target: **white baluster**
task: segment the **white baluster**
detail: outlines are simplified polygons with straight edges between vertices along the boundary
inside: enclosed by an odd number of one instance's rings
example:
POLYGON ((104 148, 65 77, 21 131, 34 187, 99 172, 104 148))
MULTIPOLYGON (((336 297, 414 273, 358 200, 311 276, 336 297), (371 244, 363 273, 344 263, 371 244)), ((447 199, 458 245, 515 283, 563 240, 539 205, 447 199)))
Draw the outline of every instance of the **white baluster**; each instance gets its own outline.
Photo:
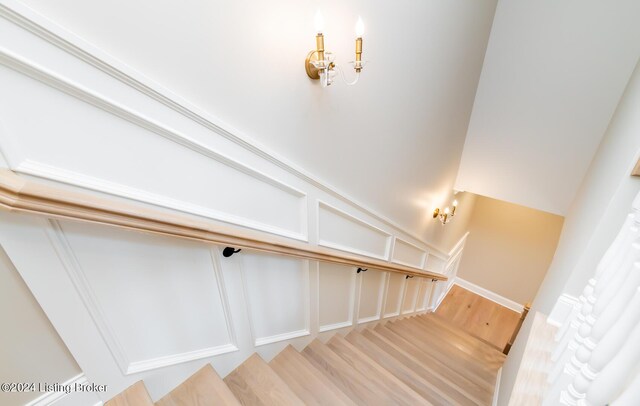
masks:
POLYGON ((635 406, 640 405, 640 373, 637 373, 635 377, 622 393, 615 401, 611 403, 611 406, 635 406))
MULTIPOLYGON (((606 319, 604 315, 599 320, 594 327, 593 336, 585 340, 586 344, 600 336, 601 340, 593 347, 593 352, 584 350, 589 348, 585 345, 576 352, 576 358, 584 364, 565 394, 564 399, 566 404, 575 405, 580 399, 584 398, 592 382, 614 356, 627 339, 630 333, 640 320, 640 287, 640 277, 636 277, 635 288, 631 289, 633 296, 622 309, 610 307, 607 311, 615 311, 619 316, 612 326, 606 327, 602 322, 606 319)), ((640 263, 636 263, 634 273, 640 276, 640 263)))
POLYGON ((600 374, 594 379, 584 399, 579 400, 578 405, 583 406, 602 406, 610 403, 618 397, 626 386, 633 373, 637 371, 637 367, 640 359, 640 324, 636 324, 616 355, 604 368, 600 374))
POLYGON ((587 298, 592 295, 596 280, 592 278, 588 282, 579 298, 578 302, 574 307, 568 323, 564 323, 562 327, 556 335, 555 340, 558 342, 551 357, 551 362, 556 362, 561 357, 570 341, 578 330, 581 324, 586 319, 583 317, 579 317, 582 309, 587 304, 587 298))
MULTIPOLYGON (((573 375, 571 368, 568 364, 578 348, 582 345, 585 339, 591 335, 592 328, 597 319, 615 296, 629 274, 634 262, 640 257, 640 245, 636 244, 630 244, 631 249, 627 249, 617 271, 611 276, 606 288, 600 297, 596 301, 590 312, 583 308, 582 314, 584 321, 580 318, 578 320, 582 321, 576 333, 575 333, 562 353, 557 359, 555 368, 548 377, 549 381, 560 385, 561 375, 568 365, 569 367, 568 373, 573 375)), ((569 380, 562 389, 566 388, 570 381, 569 380)), ((636 229, 631 235, 635 235, 638 230, 636 229)), ((589 308, 588 303, 584 308, 589 308)), ((601 284, 597 283, 596 287, 601 284)))
MULTIPOLYGON (((597 266, 594 278, 590 279, 580 298, 579 305, 579 311, 572 312, 572 316, 556 338, 560 340, 551 357, 555 364, 552 371, 547 376, 548 382, 553 384, 545 397, 544 405, 553 405, 558 403, 561 392, 567 389, 588 358, 582 354, 579 358, 574 357, 576 352, 591 334, 593 325, 612 300, 628 275, 633 263, 640 255, 638 247, 634 249, 632 243, 639 237, 640 207, 640 192, 633 201, 633 213, 629 214, 615 239, 597 266)), ((593 349, 593 342, 590 342, 589 350, 593 349)))

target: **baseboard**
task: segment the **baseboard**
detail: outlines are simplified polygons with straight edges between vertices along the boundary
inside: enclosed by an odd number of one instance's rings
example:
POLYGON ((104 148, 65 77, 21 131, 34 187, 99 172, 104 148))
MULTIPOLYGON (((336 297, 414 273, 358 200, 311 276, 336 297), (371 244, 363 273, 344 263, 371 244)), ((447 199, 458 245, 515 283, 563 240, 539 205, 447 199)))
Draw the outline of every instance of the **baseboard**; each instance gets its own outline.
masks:
MULTIPOLYGON (((47 392, 35 399, 24 405, 26 406, 48 406, 58 402, 63 398, 71 394, 75 393, 74 390, 70 390, 68 393, 64 391, 57 391, 47 392)), ((75 388, 76 385, 81 385, 87 383, 87 377, 82 373, 60 384, 61 387, 75 388)))
POLYGON ((459 286, 494 302, 500 305, 508 308, 520 314, 524 309, 524 305, 518 303, 502 296, 496 293, 481 287, 463 279, 456 277, 454 283, 459 286))
POLYGON ((547 319, 547 322, 552 325, 559 328, 563 325, 571 313, 573 309, 578 303, 579 299, 569 294, 563 293, 558 299, 555 305, 547 319))

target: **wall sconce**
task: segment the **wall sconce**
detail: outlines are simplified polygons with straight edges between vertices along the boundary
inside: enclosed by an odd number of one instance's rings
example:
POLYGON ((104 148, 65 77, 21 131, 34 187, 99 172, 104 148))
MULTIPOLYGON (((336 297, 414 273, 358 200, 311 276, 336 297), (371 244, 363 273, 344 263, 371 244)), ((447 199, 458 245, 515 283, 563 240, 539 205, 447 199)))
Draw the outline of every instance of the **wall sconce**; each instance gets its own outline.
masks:
POLYGON ((455 215, 458 203, 455 199, 452 204, 453 209, 450 211, 449 207, 446 207, 442 213, 440 209, 441 208, 436 208, 433 213, 433 217, 434 219, 438 218, 439 220, 443 225, 448 223, 455 215))
POLYGON ((351 62, 355 72, 355 79, 351 82, 347 82, 343 72, 334 62, 335 58, 332 53, 324 50, 324 37, 323 33, 324 25, 324 19, 319 11, 315 15, 316 41, 316 49, 309 52, 305 60, 305 69, 307 74, 311 79, 320 80, 322 87, 326 87, 332 84, 336 75, 336 71, 340 73, 342 79, 348 85, 353 85, 357 83, 360 73, 364 67, 364 63, 361 58, 362 52, 362 37, 364 33, 364 24, 361 18, 359 17, 355 27, 356 36, 355 45, 355 61, 351 62))

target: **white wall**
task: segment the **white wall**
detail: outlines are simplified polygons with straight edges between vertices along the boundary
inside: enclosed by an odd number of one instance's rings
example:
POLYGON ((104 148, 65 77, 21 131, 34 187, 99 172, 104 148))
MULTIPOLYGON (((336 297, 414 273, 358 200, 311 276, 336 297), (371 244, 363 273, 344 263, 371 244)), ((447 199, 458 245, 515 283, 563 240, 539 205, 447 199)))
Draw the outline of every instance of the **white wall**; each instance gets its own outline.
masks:
MULTIPOLYGON (((556 254, 533 305, 532 311, 540 311, 548 315, 563 292, 577 297, 595 270, 595 266, 613 240, 631 207, 632 200, 640 189, 640 178, 629 176, 640 155, 640 114, 640 66, 637 66, 628 84, 596 155, 567 215, 556 254)), ((503 370, 500 392, 500 404, 506 404, 513 385, 533 318, 528 318, 511 351, 503 370)))
POLYGON ((468 229, 470 233, 465 246, 465 254, 458 273, 458 277, 522 305, 532 302, 545 275, 554 255, 562 227, 563 217, 522 206, 481 196, 477 196, 468 229))
POLYGON ((233 135, 254 145, 261 145, 301 169, 400 224, 402 228, 429 240, 428 232, 439 226, 428 220, 434 205, 449 203, 497 0, 477 0, 472 2, 420 1, 397 2, 280 0, 261 1, 235 0, 160 2, 153 0, 112 0, 108 2, 79 2, 75 0, 23 0, 25 4, 117 59, 146 84, 161 85, 173 93, 171 98, 210 117, 233 135), (354 24, 360 14, 365 22, 363 59, 368 62, 356 87, 339 82, 325 90, 306 76, 303 66, 304 57, 314 46, 314 14, 320 8, 326 23, 326 49, 335 52, 337 63, 352 77, 349 61, 354 57, 354 24))
MULTIPOLYGON (((0 343, 0 383, 62 383, 81 375, 82 371, 64 344, 4 251, 0 247, 0 324, 2 328, 0 343)), ((40 391, 7 393, 3 390, 0 394, 0 404, 7 406, 22 405, 41 396, 40 391)))
MULTIPOLYGON (((244 250, 229 258, 222 257, 220 248, 211 245, 91 224, 49 220, 34 216, 0 212, 0 245, 4 248, 90 382, 109 385, 109 392, 97 394, 104 401, 137 380, 144 380, 153 398, 158 399, 209 361, 222 377, 256 351, 268 361, 290 343, 300 350, 315 337, 324 339, 338 331, 345 332, 359 325, 430 310, 440 301, 449 284, 416 277, 411 279, 372 269, 357 274, 356 268, 263 254, 244 250)), ((19 352, 2 365, 9 371, 27 368, 18 378, 31 380, 40 376, 30 370, 19 352)), ((42 358, 38 366, 44 374, 50 368, 64 375, 52 354, 42 358)), ((463 239, 446 270, 448 276, 455 277, 455 266, 464 245, 463 239)), ((2 347, 10 351, 22 347, 12 339, 2 338, 2 347)), ((10 337, 29 345, 21 330, 10 337)))
POLYGON ((456 188, 561 215, 568 215, 570 205, 586 172, 640 55, 640 2, 633 0, 606 2, 595 0, 566 0, 511 1, 502 0, 497 7, 464 147, 456 188))

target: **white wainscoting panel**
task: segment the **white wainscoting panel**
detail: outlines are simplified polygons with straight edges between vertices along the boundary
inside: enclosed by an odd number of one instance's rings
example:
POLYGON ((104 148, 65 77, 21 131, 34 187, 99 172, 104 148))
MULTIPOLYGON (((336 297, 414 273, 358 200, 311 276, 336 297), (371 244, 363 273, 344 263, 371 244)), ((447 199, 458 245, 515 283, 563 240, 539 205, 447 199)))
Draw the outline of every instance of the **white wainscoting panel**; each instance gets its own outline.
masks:
POLYGON ((402 307, 402 314, 406 314, 411 313, 415 311, 419 290, 421 283, 421 278, 414 277, 406 280, 405 285, 405 292, 402 307))
POLYGON ((420 281, 420 285, 417 297, 416 304, 416 311, 423 311, 427 310, 429 297, 431 292, 432 284, 431 279, 421 278, 420 281))
POLYGON ((360 274, 360 291, 358 315, 358 323, 364 323, 381 318, 382 306, 384 298, 384 291, 387 273, 372 269, 360 274))
POLYGON ((356 282, 356 269, 352 267, 320 262, 319 267, 319 331, 322 332, 352 325, 356 282))
POLYGON ((125 373, 129 374, 212 356, 236 350, 233 333, 230 326, 220 273, 215 267, 210 247, 203 244, 113 228, 73 222, 52 222, 55 242, 69 266, 69 272, 111 351, 125 373))
POLYGON ((243 252, 240 257, 247 309, 250 320, 252 337, 256 346, 272 343, 310 334, 309 300, 310 296, 309 282, 309 265, 308 261, 285 257, 247 252, 243 252))
POLYGON ((126 117, 133 113, 115 112, 128 119, 116 118, 113 114, 48 86, 29 77, 0 65, 0 86, 5 90, 0 95, 0 109, 6 129, 5 138, 10 138, 20 151, 28 151, 28 160, 18 166, 18 171, 140 201, 300 239, 306 240, 306 194, 245 165, 228 158, 215 151, 191 144, 177 144, 172 139, 173 130, 139 117, 126 117), (21 118, 26 111, 40 120, 26 120, 21 118))
POLYGON ((392 258, 392 262, 421 269, 425 267, 428 254, 428 252, 408 242, 396 237, 394 240, 394 244, 392 258))
POLYGON ((445 270, 446 265, 447 261, 446 260, 433 255, 428 255, 426 268, 432 271, 439 272, 444 272, 445 270))
POLYGON ((319 201, 318 238, 318 244, 324 246, 380 259, 388 259, 391 240, 391 235, 384 231, 378 228, 324 203, 319 201))
POLYGON ((402 302, 405 285, 405 275, 393 273, 389 273, 388 278, 384 316, 385 318, 399 315, 402 302))

